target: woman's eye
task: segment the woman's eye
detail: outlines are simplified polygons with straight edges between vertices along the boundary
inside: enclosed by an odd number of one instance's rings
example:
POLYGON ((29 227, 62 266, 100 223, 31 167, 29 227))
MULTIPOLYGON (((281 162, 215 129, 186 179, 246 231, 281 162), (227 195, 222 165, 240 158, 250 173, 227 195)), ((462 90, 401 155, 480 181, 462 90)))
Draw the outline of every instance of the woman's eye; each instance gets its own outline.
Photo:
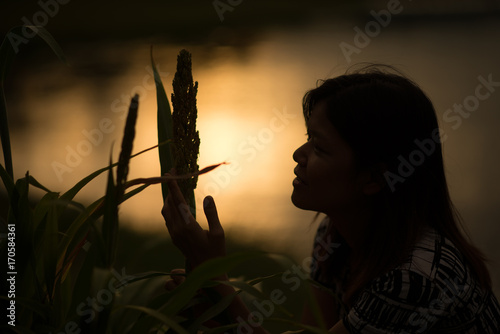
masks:
POLYGON ((321 153, 324 153, 325 151, 324 149, 313 140, 312 142, 314 151, 321 153))

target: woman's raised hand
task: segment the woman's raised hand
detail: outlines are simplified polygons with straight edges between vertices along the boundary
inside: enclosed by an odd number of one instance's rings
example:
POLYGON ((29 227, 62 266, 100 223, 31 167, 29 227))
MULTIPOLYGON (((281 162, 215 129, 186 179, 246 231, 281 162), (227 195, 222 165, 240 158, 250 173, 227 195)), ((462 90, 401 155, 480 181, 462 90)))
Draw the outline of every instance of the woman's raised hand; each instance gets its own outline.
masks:
POLYGON ((225 242, 224 231, 219 220, 215 203, 211 196, 205 197, 203 204, 205 213, 209 227, 208 231, 203 229, 194 218, 175 180, 169 180, 167 183, 169 190, 169 194, 166 199, 162 210, 162 214, 174 245, 181 250, 188 262, 193 268, 210 259, 225 256, 225 242))

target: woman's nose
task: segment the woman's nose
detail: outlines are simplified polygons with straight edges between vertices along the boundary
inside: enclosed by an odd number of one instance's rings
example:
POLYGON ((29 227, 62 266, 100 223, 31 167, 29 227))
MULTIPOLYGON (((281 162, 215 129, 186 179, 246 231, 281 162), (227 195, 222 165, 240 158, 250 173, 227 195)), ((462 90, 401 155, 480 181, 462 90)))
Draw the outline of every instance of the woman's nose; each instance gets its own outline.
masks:
POLYGON ((305 153, 305 147, 304 147, 306 143, 296 149, 292 156, 294 161, 298 163, 300 165, 304 165, 307 161, 307 156, 305 153))

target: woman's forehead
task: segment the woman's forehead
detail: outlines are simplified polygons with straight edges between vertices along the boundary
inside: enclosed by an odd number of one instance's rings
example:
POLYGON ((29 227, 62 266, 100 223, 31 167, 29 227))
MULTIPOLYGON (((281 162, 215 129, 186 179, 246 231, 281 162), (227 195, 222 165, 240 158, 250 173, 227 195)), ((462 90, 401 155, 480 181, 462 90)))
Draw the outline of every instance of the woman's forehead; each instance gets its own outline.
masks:
POLYGON ((308 129, 309 128, 315 129, 319 128, 319 129, 323 128, 328 125, 332 126, 332 125, 327 116, 327 106, 326 102, 321 101, 315 105, 311 111, 310 116, 307 122, 308 129))
POLYGON ((311 116, 306 124, 308 133, 318 138, 330 139, 333 137, 336 139, 339 135, 337 130, 330 120, 327 115, 327 111, 326 104, 316 105, 312 111, 311 116))

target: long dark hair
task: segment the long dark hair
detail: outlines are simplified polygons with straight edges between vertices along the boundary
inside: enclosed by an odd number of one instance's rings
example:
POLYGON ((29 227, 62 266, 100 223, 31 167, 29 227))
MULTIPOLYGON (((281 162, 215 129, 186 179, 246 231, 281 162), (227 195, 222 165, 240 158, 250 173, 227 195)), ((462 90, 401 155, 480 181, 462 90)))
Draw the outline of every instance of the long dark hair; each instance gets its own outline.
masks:
MULTIPOLYGON (((328 117, 336 129, 353 150, 359 167, 371 169, 378 176, 383 187, 381 191, 373 196, 374 220, 370 226, 369 237, 361 254, 354 262, 350 280, 346 287, 346 299, 349 304, 360 289, 367 283, 405 261, 426 227, 430 226, 454 243, 465 259, 482 287, 491 290, 491 280, 482 253, 463 235, 460 218, 451 201, 445 176, 439 128, 435 110, 430 100, 418 86, 391 66, 371 65, 338 77, 322 81, 318 87, 306 93, 303 99, 303 113, 307 122, 316 103, 326 100, 328 117)), ((337 233, 332 229, 331 234, 337 233)))

